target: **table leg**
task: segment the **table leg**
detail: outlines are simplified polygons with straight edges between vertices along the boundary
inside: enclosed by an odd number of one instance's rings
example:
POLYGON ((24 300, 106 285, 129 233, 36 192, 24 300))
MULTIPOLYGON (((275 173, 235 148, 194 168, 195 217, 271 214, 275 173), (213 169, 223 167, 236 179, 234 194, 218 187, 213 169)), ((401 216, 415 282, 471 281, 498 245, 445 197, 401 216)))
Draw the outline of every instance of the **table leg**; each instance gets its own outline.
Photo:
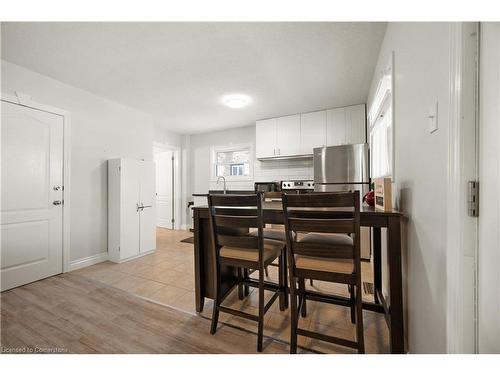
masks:
POLYGON ((283 254, 283 281, 285 289, 285 308, 289 308, 289 296, 288 277, 288 273, 287 258, 288 260, 287 248, 285 247, 283 254))
POLYGON ((389 217, 388 228, 388 248, 389 270, 390 296, 390 341, 391 353, 395 353, 399 354, 404 353, 404 328, 403 305, 402 280, 401 247, 401 230, 399 217, 389 217))
POLYGON ((196 209, 193 216, 194 224, 194 245, 195 249, 194 254, 195 276, 195 308, 198 313, 203 312, 204 301, 204 297, 202 293, 201 277, 202 271, 201 269, 202 259, 201 260, 202 252, 200 248, 202 236, 201 231, 201 225, 199 213, 196 209))
POLYGON ((374 300, 376 304, 380 303, 378 296, 377 291, 381 291, 382 283, 382 270, 381 247, 381 228, 377 227, 373 228, 373 265, 374 271, 373 269, 374 275, 374 300))

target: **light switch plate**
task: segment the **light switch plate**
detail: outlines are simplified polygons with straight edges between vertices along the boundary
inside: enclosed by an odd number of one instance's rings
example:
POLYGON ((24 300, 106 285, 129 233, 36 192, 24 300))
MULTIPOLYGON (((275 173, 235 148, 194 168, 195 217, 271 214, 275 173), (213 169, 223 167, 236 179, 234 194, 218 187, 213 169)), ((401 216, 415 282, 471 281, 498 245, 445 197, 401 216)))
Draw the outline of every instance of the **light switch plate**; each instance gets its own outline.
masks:
POLYGON ((436 101, 436 103, 430 106, 429 109, 428 117, 429 125, 429 131, 431 134, 438 130, 438 104, 436 101))

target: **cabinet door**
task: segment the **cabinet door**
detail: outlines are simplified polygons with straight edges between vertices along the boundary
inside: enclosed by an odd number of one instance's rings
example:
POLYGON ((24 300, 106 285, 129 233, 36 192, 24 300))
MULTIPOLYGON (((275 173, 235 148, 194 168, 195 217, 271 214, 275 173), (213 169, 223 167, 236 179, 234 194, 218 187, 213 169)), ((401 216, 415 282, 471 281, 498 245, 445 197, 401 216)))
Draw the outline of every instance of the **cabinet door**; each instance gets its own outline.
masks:
POLYGON ((345 108, 335 108, 326 111, 327 121, 327 145, 330 146, 341 145, 346 144, 346 123, 345 108))
POLYGON ((277 147, 276 154, 281 156, 290 155, 296 155, 300 154, 300 114, 287 116, 276 118, 276 145, 277 147))
POLYGON ((140 212, 140 226, 136 229, 139 231, 140 241, 140 252, 142 253, 156 249, 156 175, 155 164, 151 162, 140 161, 140 205, 145 207, 140 212))
POLYGON ((140 173, 139 160, 121 159, 120 174, 120 192, 121 196, 120 203, 120 214, 121 218, 120 223, 120 259, 123 260, 139 254, 139 228, 140 222, 137 207, 140 197, 140 173))
POLYGON ((302 114, 301 115, 301 121, 300 128, 301 154, 313 154, 313 148, 326 146, 326 111, 318 111, 302 114))
POLYGON ((346 128, 346 144, 366 143, 366 125, 365 104, 350 106, 345 108, 346 128))
POLYGON ((275 156, 276 150, 276 119, 268 119, 256 121, 256 158, 260 158, 271 157, 275 156))

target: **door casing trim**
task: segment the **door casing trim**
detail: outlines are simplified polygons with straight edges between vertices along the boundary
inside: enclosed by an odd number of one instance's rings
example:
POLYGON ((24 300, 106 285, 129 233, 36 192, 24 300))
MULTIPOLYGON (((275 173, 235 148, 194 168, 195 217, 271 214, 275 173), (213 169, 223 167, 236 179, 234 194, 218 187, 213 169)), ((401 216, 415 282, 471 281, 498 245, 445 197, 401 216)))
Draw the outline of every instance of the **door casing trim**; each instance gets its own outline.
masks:
POLYGON ((63 197, 64 201, 63 210, 63 239, 62 244, 63 250, 63 262, 62 267, 63 273, 70 271, 70 228, 71 218, 70 214, 71 210, 71 178, 70 174, 71 156, 71 113, 65 110, 44 104, 36 102, 24 96, 17 96, 5 93, 1 93, 0 100, 6 102, 58 115, 63 118, 63 180, 64 192, 63 197))
MULTIPOLYGON (((464 268, 464 258, 466 250, 461 235, 464 230, 464 219, 467 215, 466 210, 462 210, 466 193, 466 187, 464 163, 465 151, 464 140, 465 128, 468 124, 462 121, 463 111, 462 99, 464 95, 463 90, 463 79, 465 72, 463 60, 467 51, 463 48, 464 22, 450 23, 450 29, 449 118, 448 168, 447 181, 446 244, 447 270, 446 307, 447 327, 446 331, 447 353, 464 353, 464 348, 471 344, 476 348, 477 328, 474 322, 465 322, 464 307, 467 302, 462 286, 466 275, 464 268), (473 324, 474 337, 466 337, 464 330, 465 324, 473 324)), ((473 307, 476 312, 477 285, 474 280, 470 280, 473 284, 473 307)), ((474 262, 474 272, 477 276, 477 262, 474 262)), ((478 244, 476 240, 474 251, 477 253, 478 244)), ((476 116, 476 126, 480 125, 476 116)))
MULTIPOLYGON (((182 223, 182 215, 181 208, 182 204, 181 179, 181 166, 180 162, 181 152, 181 147, 172 146, 168 144, 155 141, 153 144, 153 148, 161 149, 166 151, 170 151, 174 153, 174 161, 175 159, 174 168, 174 189, 173 193, 174 211, 174 230, 184 229, 182 223)), ((153 157, 154 160, 154 154, 153 157)))

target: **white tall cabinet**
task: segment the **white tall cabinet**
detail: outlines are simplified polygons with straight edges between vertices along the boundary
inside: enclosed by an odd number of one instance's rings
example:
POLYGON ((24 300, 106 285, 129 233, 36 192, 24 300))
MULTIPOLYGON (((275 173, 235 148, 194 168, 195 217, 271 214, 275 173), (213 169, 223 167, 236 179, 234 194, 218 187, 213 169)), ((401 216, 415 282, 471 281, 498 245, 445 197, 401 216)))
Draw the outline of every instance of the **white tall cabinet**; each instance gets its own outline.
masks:
POLYGON ((153 162, 121 158, 108 160, 108 251, 109 261, 119 262, 146 254, 156 249, 156 195, 155 166, 153 162))

